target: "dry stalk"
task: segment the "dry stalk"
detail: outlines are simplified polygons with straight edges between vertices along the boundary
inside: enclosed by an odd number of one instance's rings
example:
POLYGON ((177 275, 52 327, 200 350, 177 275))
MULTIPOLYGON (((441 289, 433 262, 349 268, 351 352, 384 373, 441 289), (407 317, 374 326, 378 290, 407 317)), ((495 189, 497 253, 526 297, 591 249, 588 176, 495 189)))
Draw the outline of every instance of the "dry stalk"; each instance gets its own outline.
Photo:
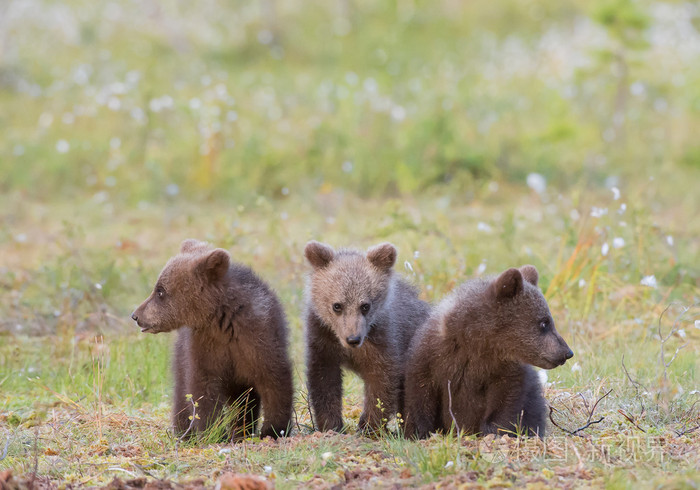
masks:
POLYGON ((597 399, 593 406, 589 408, 588 403, 581 393, 578 394, 582 399, 588 413, 588 417, 586 423, 582 426, 572 431, 561 426, 554 420, 553 413, 556 409, 550 405, 549 418, 553 425, 569 435, 583 437, 580 432, 595 424, 597 424, 604 420, 605 416, 601 416, 597 419, 593 421, 593 416, 599 403, 610 394, 613 390, 611 389, 597 399))

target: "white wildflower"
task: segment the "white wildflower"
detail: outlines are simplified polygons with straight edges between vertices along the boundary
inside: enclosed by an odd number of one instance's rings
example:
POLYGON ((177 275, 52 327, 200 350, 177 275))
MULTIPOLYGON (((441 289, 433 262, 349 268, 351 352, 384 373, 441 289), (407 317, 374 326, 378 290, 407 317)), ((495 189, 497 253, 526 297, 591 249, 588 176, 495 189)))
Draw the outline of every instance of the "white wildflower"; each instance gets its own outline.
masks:
POLYGON ((526 179, 527 186, 539 194, 541 194, 545 192, 547 185, 545 177, 540 174, 536 173, 529 173, 526 179))
POLYGON ((602 245, 601 249, 601 253, 603 256, 607 256, 610 247, 609 246, 607 242, 606 242, 602 245))
POLYGON ((613 239, 613 247, 617 249, 624 247, 625 243, 625 241, 623 238, 619 237, 613 239))
POLYGON ((605 208, 594 207, 596 206, 592 207, 590 215, 595 218, 599 218, 603 216, 608 214, 608 210, 609 209, 605 208))
POLYGON ((478 222, 477 226, 477 230, 482 231, 487 233, 492 231, 492 230, 491 226, 486 223, 482 222, 478 222))
POLYGON ((451 460, 447 462, 444 466, 445 469, 447 469, 453 466, 454 464, 455 463, 451 460))
POLYGON ((581 288, 585 287, 585 286, 587 283, 585 279, 580 279, 578 283, 578 287, 581 288))
POLYGON ((619 188, 618 188, 614 186, 610 189, 612 191, 614 200, 618 200, 619 199, 621 194, 619 188))
POLYGON ((657 286, 657 281, 654 275, 649 275, 643 277, 640 283, 642 285, 654 288, 658 287, 657 286))
POLYGON ((571 371, 574 372, 581 372, 581 367, 579 363, 577 362, 575 362, 571 367, 571 371))
POLYGON ((410 262, 406 260, 404 263, 404 266, 406 270, 412 273, 414 272, 414 270, 410 262))
POLYGON ((674 244, 674 238, 670 235, 669 235, 666 237, 666 241, 669 246, 673 246, 674 244))
POLYGON ((56 144, 56 149, 59 153, 63 154, 67 153, 70 149, 70 144, 64 139, 60 139, 56 144))

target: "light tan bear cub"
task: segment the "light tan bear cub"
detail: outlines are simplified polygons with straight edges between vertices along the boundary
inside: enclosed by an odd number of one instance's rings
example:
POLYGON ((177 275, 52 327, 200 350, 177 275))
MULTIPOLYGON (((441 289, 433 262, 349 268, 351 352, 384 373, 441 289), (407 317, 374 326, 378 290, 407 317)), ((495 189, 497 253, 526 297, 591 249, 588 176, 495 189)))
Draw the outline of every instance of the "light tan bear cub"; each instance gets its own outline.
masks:
POLYGON ((429 305, 418 298, 418 290, 392 271, 397 255, 396 248, 389 243, 383 243, 369 249, 366 253, 344 249, 336 251, 329 246, 312 240, 306 245, 305 255, 312 267, 307 295, 306 329, 308 390, 316 426, 322 431, 343 429, 342 406, 343 380, 343 368, 347 368, 357 373, 364 381, 364 408, 359 421, 360 431, 375 431, 396 414, 403 411, 403 383, 405 354, 416 329, 429 315, 429 305))

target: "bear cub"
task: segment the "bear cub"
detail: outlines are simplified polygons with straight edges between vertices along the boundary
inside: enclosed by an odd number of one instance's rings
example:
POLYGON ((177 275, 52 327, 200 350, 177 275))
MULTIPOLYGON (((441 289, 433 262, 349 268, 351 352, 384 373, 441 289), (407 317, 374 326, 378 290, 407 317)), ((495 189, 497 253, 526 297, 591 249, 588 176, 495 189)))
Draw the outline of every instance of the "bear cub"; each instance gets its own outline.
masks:
POLYGON ((156 333, 178 330, 172 366, 175 381, 173 419, 174 431, 181 436, 193 425, 190 434, 202 432, 220 417, 225 407, 235 406, 239 410, 228 434, 232 440, 248 437, 255 431, 261 407, 264 411, 264 422, 261 429, 260 437, 287 435, 291 427, 293 388, 291 363, 288 354, 288 330, 284 311, 276 295, 249 267, 231 262, 228 252, 190 238, 182 243, 180 253, 169 260, 160 274, 152 293, 131 315, 143 332, 156 333), (193 402, 197 402, 196 417, 192 420, 193 402), (187 399, 187 394, 192 394, 192 401, 187 399))
POLYGON ((405 354, 415 331, 428 317, 429 305, 418 298, 418 291, 406 281, 394 275, 393 268, 398 252, 391 243, 383 243, 369 249, 366 254, 353 250, 344 249, 337 251, 327 245, 312 240, 305 246, 305 255, 312 267, 307 293, 306 332, 308 393, 317 428, 322 431, 343 429, 342 406, 342 367, 348 368, 358 374, 364 381, 364 408, 359 421, 359 430, 371 432, 383 426, 394 414, 403 412, 403 383, 405 354))
POLYGON ((531 365, 550 370, 561 365, 573 356, 573 352, 556 330, 548 305, 538 286, 538 273, 534 266, 525 266, 518 269, 513 268, 490 280, 476 279, 467 281, 438 305, 429 319, 414 336, 407 362, 406 385, 406 436, 424 438, 434 431, 449 431, 452 426, 468 434, 514 433, 545 436, 547 408, 538 376, 531 365))

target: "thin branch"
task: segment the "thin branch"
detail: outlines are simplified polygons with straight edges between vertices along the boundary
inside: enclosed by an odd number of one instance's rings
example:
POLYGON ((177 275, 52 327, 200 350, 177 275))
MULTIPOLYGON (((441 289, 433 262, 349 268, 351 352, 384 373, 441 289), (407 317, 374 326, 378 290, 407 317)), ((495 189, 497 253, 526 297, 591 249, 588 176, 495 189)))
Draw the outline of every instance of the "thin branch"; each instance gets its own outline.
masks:
POLYGON ((586 423, 582 426, 572 431, 562 427, 554 420, 553 416, 554 408, 550 404, 549 418, 553 425, 563 431, 573 436, 584 437, 578 433, 595 424, 602 422, 606 418, 602 416, 596 420, 592 420, 596 409, 599 403, 613 391, 612 388, 600 397, 599 397, 590 409, 588 409, 588 403, 580 392, 579 395, 584 401, 584 405, 588 412, 588 417, 586 423))
POLYGON ((640 396, 640 387, 645 391, 649 391, 646 387, 637 381, 632 378, 625 365, 624 360, 624 353, 621 362, 622 366, 627 378, 630 382, 635 388, 636 392, 635 397, 639 400, 641 409, 643 414, 645 412, 645 408, 643 400, 640 396))
POLYGON ((447 380, 448 398, 448 409, 454 425, 457 430, 457 434, 461 434, 461 431, 454 414, 452 410, 452 405, 451 384, 451 380, 447 380))
POLYGON ((4 460, 6 458, 8 451, 9 445, 11 441, 11 439, 9 436, 6 442, 1 456, 0 457, 0 461, 4 460))
POLYGON ((618 413, 619 413, 636 428, 642 432, 645 433, 647 432, 637 424, 634 419, 621 409, 618 409, 618 413))
POLYGON ((34 461, 34 465, 31 478, 28 487, 30 490, 34 489, 35 480, 37 475, 39 459, 38 450, 38 426, 35 430, 35 435, 33 449, 34 461))

